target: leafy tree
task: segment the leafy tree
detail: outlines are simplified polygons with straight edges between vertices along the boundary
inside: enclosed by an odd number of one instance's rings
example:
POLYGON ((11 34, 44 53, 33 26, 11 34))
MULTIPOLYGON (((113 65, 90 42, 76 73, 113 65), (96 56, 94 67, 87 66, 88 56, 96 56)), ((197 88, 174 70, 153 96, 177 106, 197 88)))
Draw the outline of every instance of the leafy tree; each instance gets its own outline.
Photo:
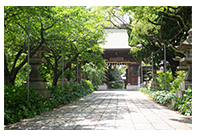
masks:
POLYGON ((131 14, 126 12, 119 6, 94 6, 93 8, 98 12, 102 13, 106 20, 106 22, 104 22, 103 27, 106 28, 112 28, 123 29, 127 29, 131 30, 132 25, 128 23, 126 19, 131 16, 131 14))
MULTIPOLYGON (((164 77, 165 75, 166 74, 161 71, 156 74, 158 74, 157 78, 156 76, 157 84, 160 88, 160 90, 165 90, 165 78, 164 77)), ((165 73, 167 74, 166 83, 167 87, 166 85, 167 89, 167 90, 171 90, 172 85, 170 84, 174 81, 173 80, 172 72, 168 71, 165 73)))
POLYGON ((156 67, 160 67, 160 62, 164 59, 163 50, 165 44, 167 52, 166 56, 166 60, 170 63, 170 67, 174 76, 176 76, 176 67, 180 64, 172 59, 177 56, 182 57, 186 54, 184 54, 175 48, 180 42, 184 41, 187 35, 188 30, 192 27, 192 7, 188 6, 173 6, 175 7, 167 6, 146 6, 144 7, 140 6, 135 7, 122 7, 123 11, 129 12, 129 11, 133 13, 133 18, 129 21, 132 26, 132 30, 128 30, 129 38, 129 45, 133 47, 131 52, 136 59, 145 61, 147 64, 150 60, 151 52, 154 52, 154 60, 156 67), (141 46, 137 47, 138 44, 141 44, 141 46))
POLYGON ((120 29, 127 29, 129 37, 128 40, 129 45, 132 47, 131 52, 134 58, 138 61, 143 60, 146 64, 151 62, 151 52, 154 52, 154 67, 159 69, 161 61, 164 59, 163 50, 165 44, 167 52, 166 56, 167 60, 170 64, 170 67, 174 76, 176 76, 176 67, 180 64, 172 59, 176 56, 183 57, 186 55, 175 48, 180 42, 184 41, 186 38, 188 30, 192 27, 192 6, 119 6, 104 6, 102 7, 95 7, 98 12, 102 10, 105 17, 106 15, 106 23, 103 25, 106 27, 114 27, 120 29), (125 21, 127 16, 129 17, 129 22, 125 21))
POLYGON ((4 73, 5 85, 12 84, 16 83, 15 82, 16 76, 19 71, 26 63, 28 58, 27 55, 27 40, 29 35, 30 53, 30 59, 39 49, 43 48, 47 41, 52 39, 50 38, 54 36, 54 35, 53 31, 50 31, 54 26, 56 23, 60 21, 60 19, 54 16, 54 7, 46 7, 42 6, 42 7, 33 6, 29 7, 11 6, 5 6, 4 9, 4 73), (28 29, 28 23, 29 25, 30 31, 28 29), (29 23, 28 22, 29 19, 29 23))
POLYGON ((84 77, 88 80, 90 80, 93 84, 94 86, 99 87, 97 86, 102 84, 103 83, 101 82, 106 80, 105 71, 106 71, 104 67, 100 69, 97 67, 98 66, 92 63, 88 63, 84 65, 83 68, 85 72, 84 75, 85 73, 84 77))
MULTIPOLYGON (((69 60, 65 60, 66 66, 64 70, 71 66, 72 63, 75 62, 77 57, 82 57, 87 50, 91 50, 94 52, 100 52, 98 46, 100 42, 103 42, 104 38, 104 32, 101 28, 101 23, 103 19, 102 15, 95 12, 91 10, 86 10, 85 7, 44 7, 30 6, 32 7, 22 7, 8 6, 4 8, 4 38, 4 62, 5 84, 14 84, 17 74, 23 66, 24 68, 27 61, 27 40, 29 35, 29 41, 31 53, 30 54, 30 58, 39 50, 44 48, 43 54, 48 63, 43 67, 39 69, 44 73, 46 73, 46 67, 51 67, 53 71, 54 76, 53 77, 53 85, 56 85, 58 79, 61 74, 61 70, 57 68, 62 57, 61 55, 62 53, 69 58, 69 60), (29 21, 29 27, 30 29, 28 33, 28 19, 29 21)), ((48 73, 52 73, 48 69, 48 73)))
POLYGON ((55 44, 58 46, 54 48, 50 48, 50 50, 43 53, 43 55, 49 64, 50 68, 52 68, 54 74, 53 78, 53 82, 52 85, 56 87, 58 79, 61 76, 62 72, 62 68, 60 67, 59 66, 62 60, 62 57, 66 57, 69 59, 65 60, 64 58, 65 67, 64 65, 64 71, 66 71, 67 76, 69 80, 71 74, 74 68, 76 67, 78 58, 80 65, 84 65, 89 62, 93 62, 94 63, 100 68, 105 66, 105 64, 104 60, 101 55, 103 53, 102 49, 99 45, 99 43, 103 43, 105 37, 104 36, 104 31, 102 28, 101 23, 104 19, 103 18, 100 14, 96 14, 95 12, 90 10, 86 10, 85 7, 81 7, 77 6, 78 7, 59 7, 61 8, 59 13, 61 17, 61 14, 66 14, 70 15, 70 17, 62 19, 62 25, 65 25, 65 27, 61 27, 62 31, 59 31, 58 36, 61 35, 66 36, 67 39, 63 41, 58 39, 63 39, 61 38, 57 38, 57 40, 49 43, 50 44, 55 44))

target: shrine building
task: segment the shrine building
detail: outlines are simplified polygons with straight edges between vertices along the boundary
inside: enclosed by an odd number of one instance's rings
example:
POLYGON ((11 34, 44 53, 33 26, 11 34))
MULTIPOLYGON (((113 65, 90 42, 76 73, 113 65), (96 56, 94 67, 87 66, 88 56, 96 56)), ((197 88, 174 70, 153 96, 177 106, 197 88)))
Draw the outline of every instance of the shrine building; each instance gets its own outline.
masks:
MULTIPOLYGON (((125 82, 127 91, 128 90, 137 90, 139 87, 140 89, 140 83, 142 83, 142 77, 141 62, 137 62, 130 53, 130 51, 131 47, 128 44, 128 39, 127 30, 123 29, 119 29, 109 28, 111 29, 106 28, 105 31, 107 34, 106 42, 105 45, 102 45, 100 46, 104 48, 104 51, 103 58, 107 60, 106 63, 108 65, 126 65, 126 80, 125 82)), ((108 81, 105 83, 108 84, 108 81)))

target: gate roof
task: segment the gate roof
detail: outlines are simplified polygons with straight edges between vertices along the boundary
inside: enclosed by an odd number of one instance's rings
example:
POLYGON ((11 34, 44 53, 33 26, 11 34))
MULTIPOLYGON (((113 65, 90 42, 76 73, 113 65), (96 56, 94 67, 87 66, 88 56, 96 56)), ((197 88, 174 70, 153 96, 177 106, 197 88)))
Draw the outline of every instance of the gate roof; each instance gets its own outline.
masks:
POLYGON ((131 56, 130 51, 131 47, 128 44, 128 39, 127 30, 123 29, 105 29, 105 31, 107 34, 106 42, 104 46, 100 45, 104 48, 104 52, 103 57, 105 59, 107 59, 106 63, 127 63, 139 65, 140 63, 141 62, 136 62, 132 55, 131 56))
POLYGON ((101 45, 103 48, 104 46, 105 51, 107 49, 131 49, 131 48, 128 44, 128 39, 127 30, 123 29, 105 29, 105 31, 107 34, 106 42, 105 45, 101 45))

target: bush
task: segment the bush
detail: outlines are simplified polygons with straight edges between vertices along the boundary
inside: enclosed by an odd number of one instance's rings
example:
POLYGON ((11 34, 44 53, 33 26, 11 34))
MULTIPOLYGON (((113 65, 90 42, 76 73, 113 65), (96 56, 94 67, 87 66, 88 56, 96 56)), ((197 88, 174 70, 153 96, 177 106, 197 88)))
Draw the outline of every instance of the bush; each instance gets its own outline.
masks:
POLYGON ((151 95, 152 98, 159 103, 165 104, 166 103, 170 103, 171 101, 171 99, 175 99, 176 95, 173 93, 171 93, 167 91, 156 91, 158 92, 153 92, 151 95))
POLYGON ((184 82, 183 78, 184 78, 187 72, 188 71, 180 71, 176 72, 177 76, 174 80, 171 85, 171 89, 173 89, 170 91, 175 93, 177 90, 180 90, 180 86, 179 88, 180 83, 184 82))
POLYGON ((86 90, 90 90, 92 93, 94 90, 94 88, 91 82, 92 81, 86 80, 82 80, 82 88, 83 86, 86 90))
POLYGON ((41 107, 42 96, 41 96, 32 89, 30 89, 29 96, 29 101, 27 101, 27 88, 23 86, 15 86, 9 85, 4 87, 4 124, 8 124, 9 122, 14 123, 18 121, 20 119, 31 117, 32 117, 38 114, 42 111, 41 107))
POLYGON ((150 95, 154 92, 146 88, 140 88, 139 91, 141 91, 141 92, 150 96, 152 96, 150 95))
POLYGON ((114 81, 110 81, 112 82, 109 82, 109 88, 119 89, 123 89, 123 88, 122 84, 118 83, 115 83, 114 81))
POLYGON ((174 101, 173 106, 174 109, 179 111, 181 114, 188 115, 192 115, 192 90, 189 86, 188 90, 186 90, 184 96, 182 98, 178 98, 174 101))
POLYGON ((109 81, 116 81, 115 70, 116 69, 111 69, 111 66, 109 66, 108 77, 109 81))
POLYGON ((115 83, 114 88, 117 89, 123 89, 123 88, 122 84, 118 83, 115 83))
POLYGON ((144 92, 142 93, 147 94, 151 97, 158 103, 162 103, 163 104, 172 102, 171 101, 171 99, 175 99, 176 95, 173 93, 171 93, 167 91, 154 91, 144 88, 140 88, 139 91, 144 92))
POLYGON ((99 69, 96 65, 90 62, 90 63, 85 64, 85 66, 83 67, 85 74, 84 72, 84 77, 92 83, 94 87, 98 88, 99 87, 97 86, 102 84, 102 81, 106 81, 106 77, 105 73, 106 69, 104 68, 99 69))
MULTIPOLYGON (((160 87, 161 90, 165 90, 165 72, 164 74, 161 70, 159 73, 158 71, 158 76, 156 77, 158 89, 160 87)), ((167 71, 166 74, 166 82, 167 90, 171 90, 171 84, 173 81, 173 79, 172 72, 167 71)))
POLYGON ((189 89, 185 91, 184 97, 180 98, 176 98, 176 94, 171 92, 165 91, 157 91, 155 92, 145 88, 141 88, 138 90, 145 94, 147 94, 155 100, 156 102, 164 104, 172 102, 171 101, 171 99, 175 99, 174 104, 173 102, 173 106, 172 108, 179 111, 182 114, 187 115, 189 115, 187 116, 192 115, 192 90, 191 88, 187 88, 189 89))
POLYGON ((109 83, 109 88, 114 88, 114 84, 116 84, 112 81, 110 82, 109 83))
MULTIPOLYGON (((176 91, 176 90, 180 90, 179 86, 181 82, 184 82, 183 78, 184 78, 187 72, 185 71, 178 71, 176 72, 177 76, 177 77, 173 79, 172 72, 167 71, 167 81, 166 79, 167 90, 173 93, 177 92, 176 91)), ((156 85, 153 86, 153 89, 161 91, 161 90, 165 90, 165 74, 162 72, 158 72, 158 76, 156 78, 156 85)))
POLYGON ((9 123, 14 123, 22 119, 27 118, 33 117, 40 114, 42 112, 51 110, 61 104, 65 104, 69 102, 73 101, 88 94, 93 92, 94 91, 93 86, 90 81, 84 80, 82 82, 82 87, 81 85, 76 83, 70 82, 70 86, 68 87, 65 85, 62 92, 62 86, 58 85, 56 88, 52 86, 53 87, 48 87, 48 89, 51 93, 51 97, 48 99, 42 99, 42 96, 41 96, 31 88, 29 94, 29 101, 27 101, 27 88, 23 86, 14 86, 10 85, 4 87, 4 123, 5 125, 9 123), (77 91, 77 87, 78 85, 78 89, 77 91))

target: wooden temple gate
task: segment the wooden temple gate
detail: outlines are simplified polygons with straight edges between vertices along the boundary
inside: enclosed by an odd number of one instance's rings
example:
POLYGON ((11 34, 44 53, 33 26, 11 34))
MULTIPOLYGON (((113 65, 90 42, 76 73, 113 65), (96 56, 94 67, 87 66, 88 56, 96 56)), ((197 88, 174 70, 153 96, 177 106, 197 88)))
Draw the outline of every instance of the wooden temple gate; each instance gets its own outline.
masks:
MULTIPOLYGON (((141 84, 142 83, 141 76, 142 76, 141 67, 141 62, 137 62, 130 53, 130 49, 132 48, 125 48, 107 49, 107 47, 104 51, 103 58, 107 60, 106 63, 109 65, 126 65, 126 80, 125 84, 128 85, 138 85, 138 76, 141 84)), ((108 84, 108 80, 106 83, 108 84)), ((108 73, 107 74, 108 76, 108 73)))

